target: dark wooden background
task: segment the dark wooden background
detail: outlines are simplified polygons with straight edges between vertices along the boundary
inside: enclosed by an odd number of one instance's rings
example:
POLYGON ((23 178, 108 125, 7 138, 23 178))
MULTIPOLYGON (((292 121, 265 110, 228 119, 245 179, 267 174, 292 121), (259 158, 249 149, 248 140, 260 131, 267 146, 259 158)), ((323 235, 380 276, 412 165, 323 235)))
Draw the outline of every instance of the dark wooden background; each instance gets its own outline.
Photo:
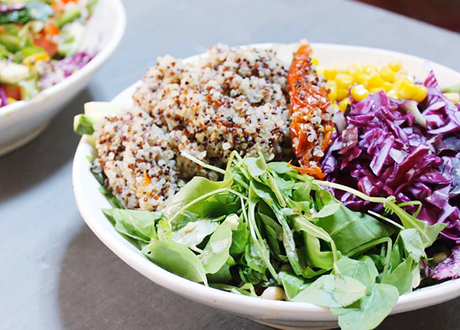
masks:
POLYGON ((453 31, 460 32, 460 0, 355 0, 357 1, 369 4, 422 21, 453 31))

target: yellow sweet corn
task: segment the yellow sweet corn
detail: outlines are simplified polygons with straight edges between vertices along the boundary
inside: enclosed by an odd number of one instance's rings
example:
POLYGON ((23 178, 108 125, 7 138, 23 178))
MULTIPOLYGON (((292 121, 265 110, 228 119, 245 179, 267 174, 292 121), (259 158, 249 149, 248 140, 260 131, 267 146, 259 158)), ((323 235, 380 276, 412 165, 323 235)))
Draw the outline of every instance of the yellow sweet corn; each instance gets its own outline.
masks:
POLYGON ((339 103, 339 107, 340 111, 345 112, 349 104, 351 104, 351 103, 348 97, 344 99, 339 103))
POLYGON ((409 79, 403 78, 396 82, 395 87, 397 93, 400 98, 405 99, 412 99, 418 92, 418 90, 415 84, 411 81, 409 79))
POLYGON ((458 93, 444 93, 444 95, 447 99, 451 100, 454 104, 456 104, 460 103, 460 94, 458 93))
POLYGON ((351 88, 350 94, 353 99, 358 102, 364 99, 369 96, 369 92, 363 85, 359 84, 360 85, 355 85, 355 86, 351 88))
POLYGON ((318 59, 319 58, 313 57, 312 57, 311 61, 313 65, 317 66, 319 62, 318 59))
POLYGON ((17 100, 11 97, 9 97, 7 98, 8 104, 11 104, 17 102, 17 100))
POLYGON ((331 101, 335 101, 337 98, 337 83, 333 80, 327 82, 330 93, 329 92, 328 96, 331 101))
POLYGON ((342 100, 348 96, 348 89, 342 88, 338 88, 337 91, 337 101, 341 101, 342 100))
POLYGON ((33 68, 36 64, 38 61, 42 61, 46 62, 50 61, 50 57, 48 53, 44 52, 45 53, 39 53, 31 55, 23 59, 22 64, 26 65, 31 68, 33 68))
POLYGON ((413 99, 414 100, 418 102, 422 102, 425 98, 427 95, 427 89, 425 86, 421 85, 416 85, 417 92, 413 99))
POLYGON ((402 63, 398 61, 393 61, 389 63, 388 67, 395 72, 397 72, 401 70, 402 68, 402 63))
POLYGON ((340 87, 347 88, 353 83, 353 78, 351 75, 344 73, 339 73, 335 76, 335 80, 337 83, 337 85, 340 89, 340 87))
POLYGON ((395 81, 395 73, 389 66, 385 66, 380 69, 380 75, 382 79, 390 83, 394 83, 395 81))

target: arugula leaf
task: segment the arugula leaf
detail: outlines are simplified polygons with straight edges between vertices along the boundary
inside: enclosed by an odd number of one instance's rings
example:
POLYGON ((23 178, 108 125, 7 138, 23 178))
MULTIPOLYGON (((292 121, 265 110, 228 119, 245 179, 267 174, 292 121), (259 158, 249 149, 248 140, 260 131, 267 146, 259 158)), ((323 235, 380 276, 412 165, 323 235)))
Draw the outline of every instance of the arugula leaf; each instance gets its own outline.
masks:
MULTIPOLYGON (((169 220, 174 230, 179 229, 191 221, 199 219, 207 218, 209 210, 216 210, 216 204, 214 203, 208 204, 202 203, 216 194, 227 192, 234 180, 230 178, 223 181, 211 181, 203 177, 194 177, 191 181, 186 184, 172 199, 163 211, 165 215, 169 220), (185 218, 182 215, 184 211, 187 211, 194 215, 195 219, 185 218)), ((226 204, 221 204, 223 210, 226 210, 226 204)))
POLYGON ((177 242, 190 248, 195 247, 201 243, 205 238, 213 233, 219 226, 218 222, 206 219, 207 220, 201 220, 189 222, 183 227, 177 231, 172 232, 172 239, 177 242))
POLYGON ((345 307, 360 299, 366 295, 366 286, 359 281, 350 277, 345 276, 323 275, 293 298, 292 301, 299 302, 309 302, 319 306, 331 308, 345 307))
POLYGON ((376 284, 373 288, 371 294, 364 297, 357 303, 347 308, 335 309, 331 309, 332 313, 339 316, 339 325, 342 330, 364 330, 375 329, 391 311, 396 304, 399 298, 398 290, 393 286, 385 284, 376 284))
POLYGON ((207 274, 214 274, 218 272, 226 263, 230 255, 229 253, 232 242, 232 224, 228 219, 221 224, 211 236, 204 250, 200 257, 207 274))
POLYGON ((385 208, 390 211, 396 214, 406 229, 412 228, 416 229, 419 233, 424 246, 426 248, 432 245, 446 225, 445 223, 437 223, 433 225, 429 225, 427 222, 420 220, 406 212, 400 207, 392 200, 387 200, 385 204, 385 208))
POLYGON ((387 276, 385 278, 382 282, 396 287, 401 295, 407 292, 412 291, 412 277, 413 279, 412 273, 414 265, 414 261, 412 259, 408 258, 401 263, 387 276))
POLYGON ((289 300, 292 300, 297 294, 308 286, 302 278, 288 273, 283 271, 281 271, 278 275, 280 281, 283 286, 286 295, 289 300))
POLYGON ((115 229, 122 234, 137 240, 148 243, 153 239, 157 239, 157 235, 155 227, 157 221, 162 220, 162 215, 157 213, 145 211, 133 210, 118 209, 102 209, 103 213, 111 220, 115 223, 115 229))
POLYGON ((292 173, 296 173, 296 171, 292 169, 292 168, 288 166, 288 163, 284 162, 270 162, 267 164, 268 168, 269 168, 275 172, 275 173, 280 174, 292 173))
POLYGON ((412 260, 418 263, 422 257, 426 257, 426 254, 424 250, 424 246, 421 238, 419 233, 416 229, 410 228, 412 229, 407 229, 400 232, 399 234, 403 243, 404 247, 408 254, 408 257, 412 258, 412 260))
POLYGON ((384 237, 390 236, 392 232, 389 227, 379 222, 379 221, 368 215, 357 212, 354 212, 342 205, 334 214, 327 217, 319 219, 317 224, 325 230, 331 236, 340 252, 346 254, 350 251, 368 242, 384 237))
POLYGON ((262 155, 256 158, 254 157, 246 157, 244 160, 244 164, 249 173, 254 180, 261 181, 260 176, 261 176, 266 173, 267 169, 267 166, 264 158, 262 155))
POLYGON ((146 246, 142 251, 149 259, 159 266, 177 275, 196 282, 201 282, 208 286, 205 269, 204 269, 203 265, 197 256, 188 248, 183 245, 173 241, 154 241, 146 246))
POLYGON ((321 251, 321 245, 319 239, 316 237, 307 233, 304 234, 305 241, 306 251, 308 259, 313 267, 318 268, 324 269, 328 270, 333 268, 334 258, 333 260, 333 255, 332 251, 321 251))
POLYGON ((365 285, 370 292, 375 284, 376 278, 378 275, 378 271, 374 263, 370 257, 364 255, 360 260, 356 260, 345 257, 340 258, 337 263, 337 267, 340 271, 341 275, 350 277, 355 279, 359 281, 365 285))
POLYGON ((232 243, 230 249, 230 254, 234 257, 236 257, 244 253, 247 245, 248 245, 249 241, 250 233, 248 228, 248 224, 240 218, 239 223, 237 229, 233 232, 233 236, 232 243))

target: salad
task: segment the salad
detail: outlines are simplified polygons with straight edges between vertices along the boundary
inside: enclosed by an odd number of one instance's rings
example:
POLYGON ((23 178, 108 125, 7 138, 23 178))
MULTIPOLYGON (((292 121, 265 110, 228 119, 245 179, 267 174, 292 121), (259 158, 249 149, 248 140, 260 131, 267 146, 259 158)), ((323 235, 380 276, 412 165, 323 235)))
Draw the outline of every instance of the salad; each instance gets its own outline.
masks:
POLYGON ((31 0, 27 1, 2 1, 0 5, 0 108, 20 100, 28 100, 34 97, 41 91, 54 85, 71 75, 89 62, 96 55, 79 51, 85 32, 85 24, 98 0, 31 0))
POLYGON ((211 48, 204 63, 184 65, 172 57, 159 58, 157 65, 149 71, 134 97, 135 105, 91 103, 75 118, 74 130, 95 145, 95 157, 90 159, 92 171, 113 208, 102 210, 118 232, 140 249, 147 258, 162 268, 192 281, 237 294, 261 298, 310 303, 327 308, 337 316, 341 329, 366 330, 376 328, 392 310, 401 295, 423 287, 460 277, 459 161, 460 149, 460 120, 459 85, 442 90, 430 68, 424 81, 417 81, 397 62, 381 67, 356 63, 347 67, 319 66, 308 43, 302 42, 289 64, 279 63, 273 50, 211 48), (261 130, 241 135, 239 129, 247 122, 261 130), (289 116, 283 127, 271 124, 279 113, 278 122, 289 116), (265 140, 262 131, 271 129, 268 139, 277 136, 278 140, 265 140), (193 103, 186 98, 191 95, 205 101, 193 103), (226 137, 223 143, 216 138, 222 129, 226 137), (272 115, 260 118, 259 108, 272 115), (191 144, 187 141, 190 130, 195 134, 191 144), (206 129, 197 130, 204 121, 206 129), (266 148, 266 143, 280 148, 266 148))

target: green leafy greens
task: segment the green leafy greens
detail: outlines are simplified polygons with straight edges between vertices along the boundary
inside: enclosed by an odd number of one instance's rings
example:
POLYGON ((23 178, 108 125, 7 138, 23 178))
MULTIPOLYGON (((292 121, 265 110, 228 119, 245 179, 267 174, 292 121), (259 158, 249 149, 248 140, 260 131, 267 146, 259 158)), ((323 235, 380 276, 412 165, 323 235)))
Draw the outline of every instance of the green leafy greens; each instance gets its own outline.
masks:
POLYGON ((411 291, 419 273, 421 262, 426 256, 425 249, 434 242, 443 228, 442 223, 431 226, 408 213, 391 198, 370 197, 356 190, 335 183, 320 181, 298 173, 282 162, 266 163, 263 156, 242 158, 234 151, 225 170, 214 168, 186 154, 183 155, 199 165, 223 174, 223 181, 211 181, 202 177, 195 177, 175 195, 162 214, 119 209, 103 210, 119 232, 135 241, 149 259, 161 267, 187 279, 239 294, 257 297, 265 288, 276 286, 283 289, 287 300, 311 303, 328 308, 337 316, 342 329, 373 329, 390 313, 400 294, 411 291), (340 189, 373 203, 381 204, 385 211, 381 214, 373 212, 366 214, 352 211, 335 199, 328 189, 340 189))

